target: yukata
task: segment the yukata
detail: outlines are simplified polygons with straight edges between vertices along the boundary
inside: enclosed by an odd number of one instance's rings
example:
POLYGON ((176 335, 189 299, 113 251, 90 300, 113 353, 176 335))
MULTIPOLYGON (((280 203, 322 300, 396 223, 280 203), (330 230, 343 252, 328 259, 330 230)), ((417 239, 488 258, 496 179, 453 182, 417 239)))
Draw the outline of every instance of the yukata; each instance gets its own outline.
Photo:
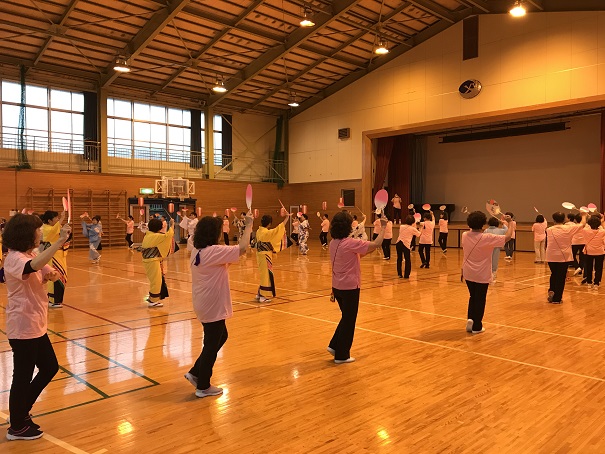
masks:
POLYGON ((287 247, 285 236, 285 226, 281 222, 277 227, 270 229, 260 226, 256 233, 256 251, 257 262, 260 274, 260 283, 258 293, 259 296, 268 297, 276 295, 272 263, 273 254, 279 252, 287 247))
MULTIPOLYGON (((57 281, 48 281, 47 288, 48 299, 51 304, 62 304, 64 297, 65 288, 67 281, 67 263, 66 261, 69 244, 67 241, 54 255, 48 264, 52 267, 59 273, 60 277, 57 281)), ((43 224, 42 229, 42 239, 40 249, 50 247, 51 244, 59 240, 62 225, 58 221, 53 227, 48 224, 43 224)))
POLYGON ((174 233, 172 226, 166 233, 148 231, 145 235, 141 246, 141 250, 143 257, 143 265, 150 284, 149 297, 148 299, 149 303, 155 303, 169 296, 163 273, 162 266, 163 259, 169 255, 172 245, 174 233))
POLYGON ((299 234, 298 239, 300 251, 301 255, 307 255, 309 248, 307 244, 308 239, 309 235, 309 224, 308 220, 305 220, 300 223, 299 228, 299 234))
POLYGON ((89 260, 96 261, 101 256, 97 250, 99 247, 101 242, 102 228, 101 223, 93 224, 94 223, 88 224, 84 221, 81 223, 83 231, 83 235, 88 238, 89 242, 89 260))

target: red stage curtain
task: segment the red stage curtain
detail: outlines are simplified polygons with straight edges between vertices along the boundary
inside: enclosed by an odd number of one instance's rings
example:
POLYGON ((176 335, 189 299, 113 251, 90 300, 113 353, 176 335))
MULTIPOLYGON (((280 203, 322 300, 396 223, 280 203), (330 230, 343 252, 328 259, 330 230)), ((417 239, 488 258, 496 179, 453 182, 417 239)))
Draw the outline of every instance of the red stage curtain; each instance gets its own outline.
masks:
POLYGON ((372 198, 376 192, 383 188, 389 166, 389 164, 395 141, 395 136, 390 137, 377 139, 376 166, 374 180, 374 185, 372 198))

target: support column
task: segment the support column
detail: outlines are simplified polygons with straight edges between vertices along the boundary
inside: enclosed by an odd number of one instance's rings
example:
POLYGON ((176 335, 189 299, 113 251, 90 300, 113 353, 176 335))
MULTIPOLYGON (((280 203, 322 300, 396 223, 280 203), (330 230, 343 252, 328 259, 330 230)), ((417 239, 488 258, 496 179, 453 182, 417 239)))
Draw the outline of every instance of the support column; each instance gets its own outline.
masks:
POLYGON ((205 140, 205 146, 208 169, 208 179, 215 179, 214 158, 214 142, 213 137, 214 129, 213 125, 214 121, 214 109, 211 107, 205 107, 205 140))
POLYGON ((108 173, 108 142, 107 119, 107 89, 101 87, 98 91, 98 129, 99 133, 98 138, 100 148, 99 149, 99 156, 101 173, 108 173))

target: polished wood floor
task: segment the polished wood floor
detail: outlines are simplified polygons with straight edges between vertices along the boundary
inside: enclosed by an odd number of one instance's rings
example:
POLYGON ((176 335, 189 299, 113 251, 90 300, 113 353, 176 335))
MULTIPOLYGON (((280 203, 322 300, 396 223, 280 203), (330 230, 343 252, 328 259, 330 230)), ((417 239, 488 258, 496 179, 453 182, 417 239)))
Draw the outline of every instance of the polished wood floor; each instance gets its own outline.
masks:
MULTIPOLYGON (((450 249, 446 257, 434 248, 431 269, 419 269, 418 254, 414 254, 411 280, 397 279, 394 256, 387 262, 376 252, 362 260, 363 284, 352 364, 335 365, 325 349, 340 316, 337 305, 329 302, 330 272, 329 255, 314 242, 308 257, 299 257, 295 248, 281 253, 275 262, 278 297, 265 306, 254 302, 258 273, 251 252, 230 270, 235 315, 228 323, 229 339, 218 358, 212 383, 225 388, 224 396, 197 399, 183 375, 200 351, 202 330, 191 309, 190 276, 186 250, 168 259, 170 297, 163 309, 148 309, 143 301, 148 289, 139 254, 122 249, 105 250, 99 266, 88 264, 85 251, 70 254, 66 307, 49 311, 49 332, 62 368, 33 409, 46 437, 28 443, 0 441, 1 453, 274 453, 477 453, 605 453, 605 340, 603 295, 580 286, 578 278, 569 281, 562 306, 546 303, 547 266, 533 264, 533 254, 517 253, 512 264, 501 260, 498 282, 489 289, 484 334, 472 336, 465 332, 467 289, 459 280, 460 250, 450 249)), ((0 335, 0 412, 7 414, 12 358, 4 330, 0 335)), ((0 285, 0 305, 6 306, 6 288, 0 285)), ((4 329, 4 313, 0 310, 0 329, 4 329)))

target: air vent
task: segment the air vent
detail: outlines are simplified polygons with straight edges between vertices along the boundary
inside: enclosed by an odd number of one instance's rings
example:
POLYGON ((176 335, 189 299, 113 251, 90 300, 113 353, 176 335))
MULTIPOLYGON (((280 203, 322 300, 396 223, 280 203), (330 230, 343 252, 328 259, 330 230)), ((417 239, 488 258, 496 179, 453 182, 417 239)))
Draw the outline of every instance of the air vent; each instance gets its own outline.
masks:
POLYGON ((350 138, 350 128, 340 128, 342 129, 338 129, 338 136, 339 140, 342 140, 350 138))

